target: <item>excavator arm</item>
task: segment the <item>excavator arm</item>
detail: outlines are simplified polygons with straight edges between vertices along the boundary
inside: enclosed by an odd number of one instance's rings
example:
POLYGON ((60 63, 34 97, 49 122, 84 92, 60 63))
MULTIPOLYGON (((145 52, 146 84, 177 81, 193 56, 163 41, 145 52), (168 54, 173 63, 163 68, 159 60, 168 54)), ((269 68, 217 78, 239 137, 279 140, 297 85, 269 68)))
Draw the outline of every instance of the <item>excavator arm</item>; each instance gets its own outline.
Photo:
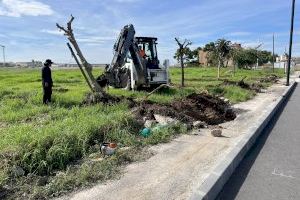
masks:
POLYGON ((117 68, 121 68, 125 63, 127 54, 128 54, 129 48, 133 45, 134 41, 135 31, 133 25, 126 25, 121 31, 121 32, 114 46, 114 54, 113 59, 109 68, 109 70, 113 70, 117 68))
POLYGON ((107 68, 103 76, 97 79, 100 83, 106 81, 111 85, 117 88, 124 88, 130 84, 130 76, 131 70, 135 72, 137 84, 140 85, 144 84, 147 81, 145 77, 147 77, 145 73, 147 74, 146 65, 143 59, 139 54, 138 46, 135 40, 135 30, 133 25, 129 24, 124 27, 121 31, 117 40, 114 46, 114 55, 111 64, 107 68), (128 55, 130 55, 133 62, 132 68, 130 69, 124 67, 126 63, 128 55))

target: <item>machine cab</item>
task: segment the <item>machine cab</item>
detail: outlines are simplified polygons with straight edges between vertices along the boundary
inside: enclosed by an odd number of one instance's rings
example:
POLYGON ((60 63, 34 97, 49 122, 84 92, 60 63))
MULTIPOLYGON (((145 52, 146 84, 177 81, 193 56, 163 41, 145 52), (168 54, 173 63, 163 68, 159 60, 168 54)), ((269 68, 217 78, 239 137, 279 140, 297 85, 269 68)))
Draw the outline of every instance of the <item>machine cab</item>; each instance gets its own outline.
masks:
POLYGON ((157 47, 156 49, 157 42, 157 38, 147 37, 136 37, 136 43, 138 44, 140 56, 144 58, 146 61, 146 65, 147 69, 159 69, 159 61, 157 55, 157 47))
POLYGON ((149 37, 136 37, 135 39, 137 46, 138 44, 139 52, 140 56, 144 59, 146 63, 147 73, 147 77, 148 83, 149 85, 153 85, 168 84, 169 80, 168 70, 168 66, 160 66, 159 60, 157 54, 158 56, 157 49, 157 38, 149 37))

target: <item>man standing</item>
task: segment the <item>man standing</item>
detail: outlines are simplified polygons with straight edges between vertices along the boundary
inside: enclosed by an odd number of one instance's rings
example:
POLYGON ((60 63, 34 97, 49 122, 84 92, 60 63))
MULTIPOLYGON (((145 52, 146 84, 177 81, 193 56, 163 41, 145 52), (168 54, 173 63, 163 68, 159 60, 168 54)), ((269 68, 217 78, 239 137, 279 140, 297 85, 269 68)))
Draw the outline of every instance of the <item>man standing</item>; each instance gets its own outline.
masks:
POLYGON ((53 63, 50 59, 47 59, 44 64, 44 67, 42 69, 42 77, 43 95, 43 104, 49 104, 47 103, 51 102, 52 89, 53 83, 51 74, 51 70, 50 68, 53 63))

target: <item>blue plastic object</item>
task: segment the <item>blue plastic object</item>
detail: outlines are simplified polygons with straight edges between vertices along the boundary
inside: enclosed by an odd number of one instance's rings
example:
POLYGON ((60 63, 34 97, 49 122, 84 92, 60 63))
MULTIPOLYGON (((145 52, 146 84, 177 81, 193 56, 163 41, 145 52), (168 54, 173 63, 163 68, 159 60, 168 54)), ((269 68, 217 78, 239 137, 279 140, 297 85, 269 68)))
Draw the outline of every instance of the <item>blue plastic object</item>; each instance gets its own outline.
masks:
POLYGON ((148 137, 151 133, 151 129, 149 128, 144 128, 144 129, 140 131, 140 134, 144 137, 148 137))

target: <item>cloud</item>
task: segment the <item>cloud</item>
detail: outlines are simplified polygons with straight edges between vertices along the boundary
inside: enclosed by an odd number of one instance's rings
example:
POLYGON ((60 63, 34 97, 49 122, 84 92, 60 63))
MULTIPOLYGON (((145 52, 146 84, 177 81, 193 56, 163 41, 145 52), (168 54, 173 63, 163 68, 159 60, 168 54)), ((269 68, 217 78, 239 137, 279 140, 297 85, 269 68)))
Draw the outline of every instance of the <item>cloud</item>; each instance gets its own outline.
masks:
POLYGON ((25 16, 33 16, 48 15, 52 15, 54 12, 49 5, 33 0, 3 0, 1 4, 0 5, 0 16, 18 17, 25 16))
POLYGON ((80 42, 86 43, 95 44, 103 43, 107 41, 113 41, 117 39, 114 37, 107 37, 89 36, 91 37, 86 37, 78 38, 77 41, 80 42))
POLYGON ((3 38, 7 37, 8 36, 0 33, 0 37, 3 38))
POLYGON ((59 36, 63 35, 63 32, 62 32, 58 30, 54 30, 42 29, 40 32, 49 34, 54 35, 61 35, 59 36))

